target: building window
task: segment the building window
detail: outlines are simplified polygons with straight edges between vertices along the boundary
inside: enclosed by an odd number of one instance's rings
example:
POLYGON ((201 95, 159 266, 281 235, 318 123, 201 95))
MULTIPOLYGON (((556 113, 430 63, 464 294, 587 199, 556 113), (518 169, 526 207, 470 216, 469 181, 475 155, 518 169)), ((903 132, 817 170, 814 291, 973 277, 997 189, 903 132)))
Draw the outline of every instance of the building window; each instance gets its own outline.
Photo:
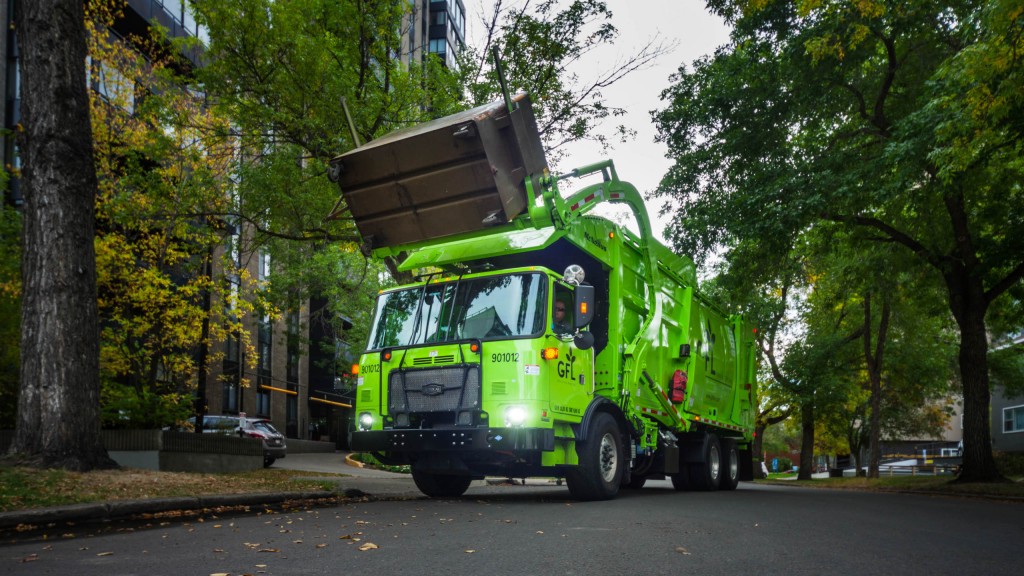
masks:
POLYGON ((225 374, 223 377, 223 397, 222 412, 227 413, 238 413, 239 387, 237 380, 237 374, 225 374))
POLYGON ((94 91, 110 104, 119 108, 129 114, 133 113, 135 101, 135 88, 134 81, 123 74, 116 68, 105 62, 94 60, 90 56, 87 68, 87 82, 94 91))
POLYGON ((225 352, 223 360, 225 364, 228 364, 237 366, 241 361, 241 345, 239 335, 237 332, 233 332, 227 335, 225 342, 225 352))
POLYGON ((287 355, 286 378, 289 383, 297 383, 299 379, 299 362, 301 353, 300 346, 300 321, 298 309, 291 309, 287 317, 287 355))
POLYGON ((257 367, 257 385, 256 412, 259 417, 270 417, 270 391, 266 390, 263 386, 271 386, 273 381, 272 374, 272 324, 269 317, 265 315, 259 321, 257 327, 257 346, 259 357, 257 367))
POLYGON ((266 252, 261 250, 258 255, 258 279, 261 281, 265 281, 269 279, 270 275, 270 264, 271 260, 269 252, 266 252))
POLYGON ((270 377, 272 372, 271 356, 272 348, 272 324, 269 317, 265 315, 260 320, 257 327, 258 337, 258 354, 259 352, 258 366, 259 374, 270 377))
POLYGON ((429 52, 434 54, 438 54, 442 56, 446 53, 447 43, 445 39, 431 39, 429 43, 429 52))
POLYGON ((1003 433, 1024 432, 1024 406, 1016 406, 1003 409, 1003 433))
POLYGON ((270 391, 264 389, 261 384, 257 391, 257 416, 268 418, 270 417, 270 391))

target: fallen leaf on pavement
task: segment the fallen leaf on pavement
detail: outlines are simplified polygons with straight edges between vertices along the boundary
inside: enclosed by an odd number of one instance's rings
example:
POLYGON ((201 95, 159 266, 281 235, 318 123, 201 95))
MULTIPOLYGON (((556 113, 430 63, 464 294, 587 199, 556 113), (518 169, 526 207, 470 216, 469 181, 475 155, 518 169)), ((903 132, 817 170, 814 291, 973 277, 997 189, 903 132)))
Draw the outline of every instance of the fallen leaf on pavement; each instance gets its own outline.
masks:
POLYGON ((115 554, 112 552, 102 552, 95 555, 100 556, 109 556, 115 554))
POLYGON ((464 551, 465 553, 470 554, 475 553, 475 550, 471 549, 468 549, 464 551))
POLYGON ((275 553, 279 552, 279 549, 273 548, 263 548, 258 550, 258 552, 264 552, 275 553))
POLYGON ((367 542, 357 548, 361 551, 365 551, 377 549, 379 548, 377 545, 370 542, 367 542))
POLYGON ((675 551, 684 555, 691 555, 691 553, 687 551, 684 547, 676 547, 675 551))

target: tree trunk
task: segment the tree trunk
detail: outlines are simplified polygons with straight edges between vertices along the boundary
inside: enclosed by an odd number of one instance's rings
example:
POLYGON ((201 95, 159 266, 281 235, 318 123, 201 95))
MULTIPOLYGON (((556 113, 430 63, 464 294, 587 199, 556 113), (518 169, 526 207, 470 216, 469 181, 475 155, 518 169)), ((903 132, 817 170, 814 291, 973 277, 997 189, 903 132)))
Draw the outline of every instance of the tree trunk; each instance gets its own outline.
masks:
POLYGON ((813 398, 807 398, 801 408, 801 421, 802 435, 801 450, 798 477, 799 480, 808 480, 812 479, 813 467, 814 443, 814 411, 813 398))
POLYGON ((854 463, 855 471, 854 475, 857 477, 865 476, 863 469, 863 457, 864 435, 862 428, 851 425, 847 434, 847 440, 854 463))
POLYGON ((863 340, 864 344, 865 359, 870 385, 869 459, 867 477, 872 478, 878 478, 880 463, 881 393, 881 386, 884 350, 886 342, 889 319, 891 310, 888 299, 884 298, 875 346, 872 348, 872 329, 871 296, 869 292, 864 299, 865 323, 863 340))
POLYGON ((97 183, 94 165, 85 67, 86 45, 82 0, 16 0, 15 17, 20 53, 22 131, 20 147, 23 162, 24 222, 21 380, 16 429, 10 453, 16 460, 29 465, 80 470, 116 466, 105 451, 100 438, 99 395, 99 340, 94 242, 94 211, 97 183))
MULTIPOLYGON (((785 420, 789 417, 789 411, 769 416, 774 409, 759 413, 755 420, 755 425, 754 436, 752 444, 752 452, 756 460, 761 462, 764 456, 763 449, 763 444, 764 434, 768 427, 779 423, 785 420)), ((754 472, 754 477, 761 477, 762 473, 760 466, 756 466, 754 472)))
MULTIPOLYGON (((949 193, 944 198, 956 242, 954 258, 945 259, 940 267, 948 290, 950 309, 960 329, 959 366, 962 381, 964 405, 963 425, 964 435, 963 466, 957 481, 968 482, 995 482, 1004 480, 997 468, 992 451, 990 421, 990 396, 988 366, 988 342, 985 318, 990 301, 1001 292, 986 293, 969 223, 965 200, 962 193, 949 193)), ((1011 284, 1006 282, 1000 290, 1006 291, 1011 284)))
MULTIPOLYGON (((988 343, 984 318, 986 307, 981 305, 983 294, 979 283, 964 292, 968 295, 963 298, 950 297, 955 303, 959 300, 963 305, 954 308, 954 315, 960 329, 959 365, 962 382, 964 403, 963 426, 963 466, 957 481, 966 482, 995 482, 1004 480, 996 465, 992 450, 992 439, 990 423, 990 404, 991 398, 988 373, 988 343)), ((968 280, 964 284, 975 283, 968 280)))

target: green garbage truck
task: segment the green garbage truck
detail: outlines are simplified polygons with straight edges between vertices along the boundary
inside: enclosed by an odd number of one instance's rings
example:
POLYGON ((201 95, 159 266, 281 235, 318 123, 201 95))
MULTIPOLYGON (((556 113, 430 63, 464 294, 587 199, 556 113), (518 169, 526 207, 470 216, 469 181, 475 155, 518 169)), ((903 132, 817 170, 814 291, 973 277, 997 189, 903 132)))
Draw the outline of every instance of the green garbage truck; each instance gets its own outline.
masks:
POLYGON ((399 270, 421 273, 412 283, 383 291, 378 298, 366 348, 358 362, 351 447, 389 464, 409 464, 417 487, 429 497, 462 496, 474 479, 542 477, 564 479, 573 498, 587 500, 613 499, 621 488, 641 488, 647 479, 670 479, 677 490, 731 490, 753 477, 751 448, 756 407, 754 334, 740 316, 728 314, 700 293, 693 260, 673 253, 653 238, 644 202, 634 186, 620 179, 611 160, 556 175, 549 171, 528 94, 523 94, 393 133, 332 159, 329 176, 339 184, 344 201, 330 216, 353 218, 367 253, 400 261, 399 270), (601 203, 618 203, 630 207, 639 233, 591 213, 601 203), (563 196, 560 188, 575 180, 580 189, 563 196))

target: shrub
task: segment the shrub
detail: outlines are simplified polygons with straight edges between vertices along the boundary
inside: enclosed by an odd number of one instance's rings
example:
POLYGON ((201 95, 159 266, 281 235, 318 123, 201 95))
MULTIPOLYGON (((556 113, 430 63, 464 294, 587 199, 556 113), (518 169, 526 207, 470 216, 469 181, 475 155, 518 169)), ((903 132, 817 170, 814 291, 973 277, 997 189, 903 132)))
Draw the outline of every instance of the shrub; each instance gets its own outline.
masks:
POLYGON ((170 393, 158 393, 146 387, 140 389, 114 382, 105 381, 101 390, 101 426, 106 429, 157 429, 183 422, 191 415, 193 407, 192 399, 186 395, 170 393))
POLYGON ((1003 475, 1012 478, 1019 478, 1024 477, 1024 453, 995 452, 995 457, 998 468, 1003 475))
POLYGON ((352 459, 362 463, 372 468, 382 470, 399 473, 410 473, 412 469, 407 465, 401 466, 387 465, 382 463, 371 454, 359 452, 361 453, 352 453, 352 459))

